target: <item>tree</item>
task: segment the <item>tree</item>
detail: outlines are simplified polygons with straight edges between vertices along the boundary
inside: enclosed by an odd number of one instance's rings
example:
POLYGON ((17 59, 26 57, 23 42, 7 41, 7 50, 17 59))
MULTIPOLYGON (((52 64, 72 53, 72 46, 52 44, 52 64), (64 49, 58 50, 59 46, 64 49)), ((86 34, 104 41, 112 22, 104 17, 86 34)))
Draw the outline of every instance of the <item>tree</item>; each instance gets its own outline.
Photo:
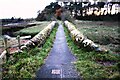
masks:
POLYGON ((55 10, 61 7, 58 3, 59 2, 51 2, 50 5, 47 5, 44 10, 40 13, 38 15, 36 19, 37 20, 51 20, 51 19, 55 13, 55 10))

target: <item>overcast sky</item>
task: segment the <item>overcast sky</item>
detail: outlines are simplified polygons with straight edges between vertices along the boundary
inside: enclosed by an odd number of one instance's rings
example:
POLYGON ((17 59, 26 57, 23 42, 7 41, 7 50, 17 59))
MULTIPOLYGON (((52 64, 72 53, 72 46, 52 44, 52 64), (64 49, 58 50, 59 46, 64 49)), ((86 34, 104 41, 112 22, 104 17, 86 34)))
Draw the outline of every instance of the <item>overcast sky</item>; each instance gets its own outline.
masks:
POLYGON ((39 10, 43 10, 44 9, 46 5, 50 4, 50 2, 56 1, 54 0, 0 0, 0 18, 9 18, 13 17, 20 18, 18 17, 25 18, 33 18, 31 17, 35 18, 37 15, 37 11, 39 10))
MULTIPOLYGON (((32 18, 33 16, 33 18, 37 17, 37 14, 38 10, 42 10, 46 7, 45 6, 50 4, 50 2, 54 2, 57 0, 0 0, 0 19, 3 18, 9 18, 13 17, 17 18, 21 17, 22 18, 32 18)), ((90 0, 88 1, 92 1, 94 0, 90 0)))

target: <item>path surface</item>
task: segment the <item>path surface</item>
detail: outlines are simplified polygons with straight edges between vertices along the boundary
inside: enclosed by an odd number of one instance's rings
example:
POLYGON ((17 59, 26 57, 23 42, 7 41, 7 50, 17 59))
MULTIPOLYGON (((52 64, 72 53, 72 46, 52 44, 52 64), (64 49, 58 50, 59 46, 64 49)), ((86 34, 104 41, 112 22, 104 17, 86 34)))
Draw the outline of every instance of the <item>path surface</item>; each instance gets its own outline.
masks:
POLYGON ((69 49, 67 44, 65 35, 63 26, 61 25, 63 24, 59 24, 58 30, 56 34, 56 40, 55 38, 54 44, 52 50, 51 50, 49 55, 46 60, 45 64, 39 69, 41 70, 38 70, 36 74, 37 78, 69 78, 71 80, 70 78, 74 78, 74 80, 80 80, 79 75, 74 66, 72 62, 76 61, 76 59, 74 55, 73 56, 69 49))

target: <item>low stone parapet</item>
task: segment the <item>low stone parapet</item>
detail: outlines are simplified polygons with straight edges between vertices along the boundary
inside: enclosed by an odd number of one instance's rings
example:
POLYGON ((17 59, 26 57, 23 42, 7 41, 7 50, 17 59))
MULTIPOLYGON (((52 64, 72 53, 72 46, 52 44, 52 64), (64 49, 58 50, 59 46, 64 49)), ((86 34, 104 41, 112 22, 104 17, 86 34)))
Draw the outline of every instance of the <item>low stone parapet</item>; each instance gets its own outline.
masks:
POLYGON ((36 46, 40 46, 43 45, 46 39, 50 34, 52 30, 56 24, 56 21, 52 21, 50 24, 41 31, 31 39, 22 46, 21 47, 22 51, 24 49, 29 49, 36 46))
POLYGON ((109 51, 103 48, 99 45, 95 43, 91 40, 84 36, 75 26, 76 25, 74 25, 68 21, 64 21, 64 23, 68 30, 73 41, 77 43, 78 45, 90 50, 94 50, 98 52, 107 52, 109 51))

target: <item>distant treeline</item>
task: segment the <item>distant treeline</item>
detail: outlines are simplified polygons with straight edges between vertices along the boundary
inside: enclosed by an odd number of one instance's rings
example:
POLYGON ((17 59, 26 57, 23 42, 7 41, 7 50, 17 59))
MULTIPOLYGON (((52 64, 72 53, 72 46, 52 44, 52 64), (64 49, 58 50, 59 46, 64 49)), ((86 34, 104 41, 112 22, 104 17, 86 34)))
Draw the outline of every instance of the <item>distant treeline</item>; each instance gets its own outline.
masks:
POLYGON ((76 16, 75 18, 79 20, 86 20, 99 21, 120 21, 119 16, 120 18, 120 13, 112 15, 109 14, 105 15, 101 15, 97 16, 95 15, 81 16, 76 16))
POLYGON ((89 2, 61 2, 65 5, 63 6, 59 5, 58 2, 53 2, 51 3, 49 4, 51 5, 46 6, 44 10, 40 12, 39 13, 36 19, 38 21, 50 20, 54 20, 54 17, 56 17, 55 15, 55 11, 56 11, 58 6, 61 6, 62 12, 63 14, 60 16, 58 17, 65 17, 65 19, 67 19, 66 16, 69 17, 67 16, 71 17, 70 16, 74 18, 74 19, 83 20, 93 20, 97 21, 95 20, 106 21, 119 21, 120 12, 119 12, 118 8, 120 8, 119 5, 120 7, 120 2, 99 2, 96 4, 97 3, 92 4, 89 2), (115 9, 113 8, 114 6, 115 8, 115 9), (65 14, 67 15, 64 15, 65 14))
MULTIPOLYGON (((112 14, 101 15, 97 16, 93 14, 93 15, 77 16, 78 15, 74 16, 74 19, 81 20, 86 20, 99 21, 120 21, 119 16, 120 18, 120 13, 116 14, 110 15, 112 14)), ((52 14, 40 13, 39 13, 38 17, 35 19, 38 21, 42 21, 49 20, 47 21, 52 20, 52 17, 55 15, 51 13, 52 14)), ((71 16, 68 14, 65 16, 64 16, 67 20, 66 16, 70 16, 69 17, 71 16)), ((66 11, 67 11, 67 10, 66 9, 66 11)))
POLYGON ((16 23, 25 22, 29 22, 35 20, 34 18, 23 19, 21 18, 12 18, 14 17, 6 19, 1 19, 2 23, 2 25, 8 24, 11 23, 16 23))
POLYGON ((13 17, 10 19, 2 19, 1 22, 2 20, 2 25, 8 24, 11 23, 16 23, 24 21, 24 19, 18 18, 13 18, 13 17))

